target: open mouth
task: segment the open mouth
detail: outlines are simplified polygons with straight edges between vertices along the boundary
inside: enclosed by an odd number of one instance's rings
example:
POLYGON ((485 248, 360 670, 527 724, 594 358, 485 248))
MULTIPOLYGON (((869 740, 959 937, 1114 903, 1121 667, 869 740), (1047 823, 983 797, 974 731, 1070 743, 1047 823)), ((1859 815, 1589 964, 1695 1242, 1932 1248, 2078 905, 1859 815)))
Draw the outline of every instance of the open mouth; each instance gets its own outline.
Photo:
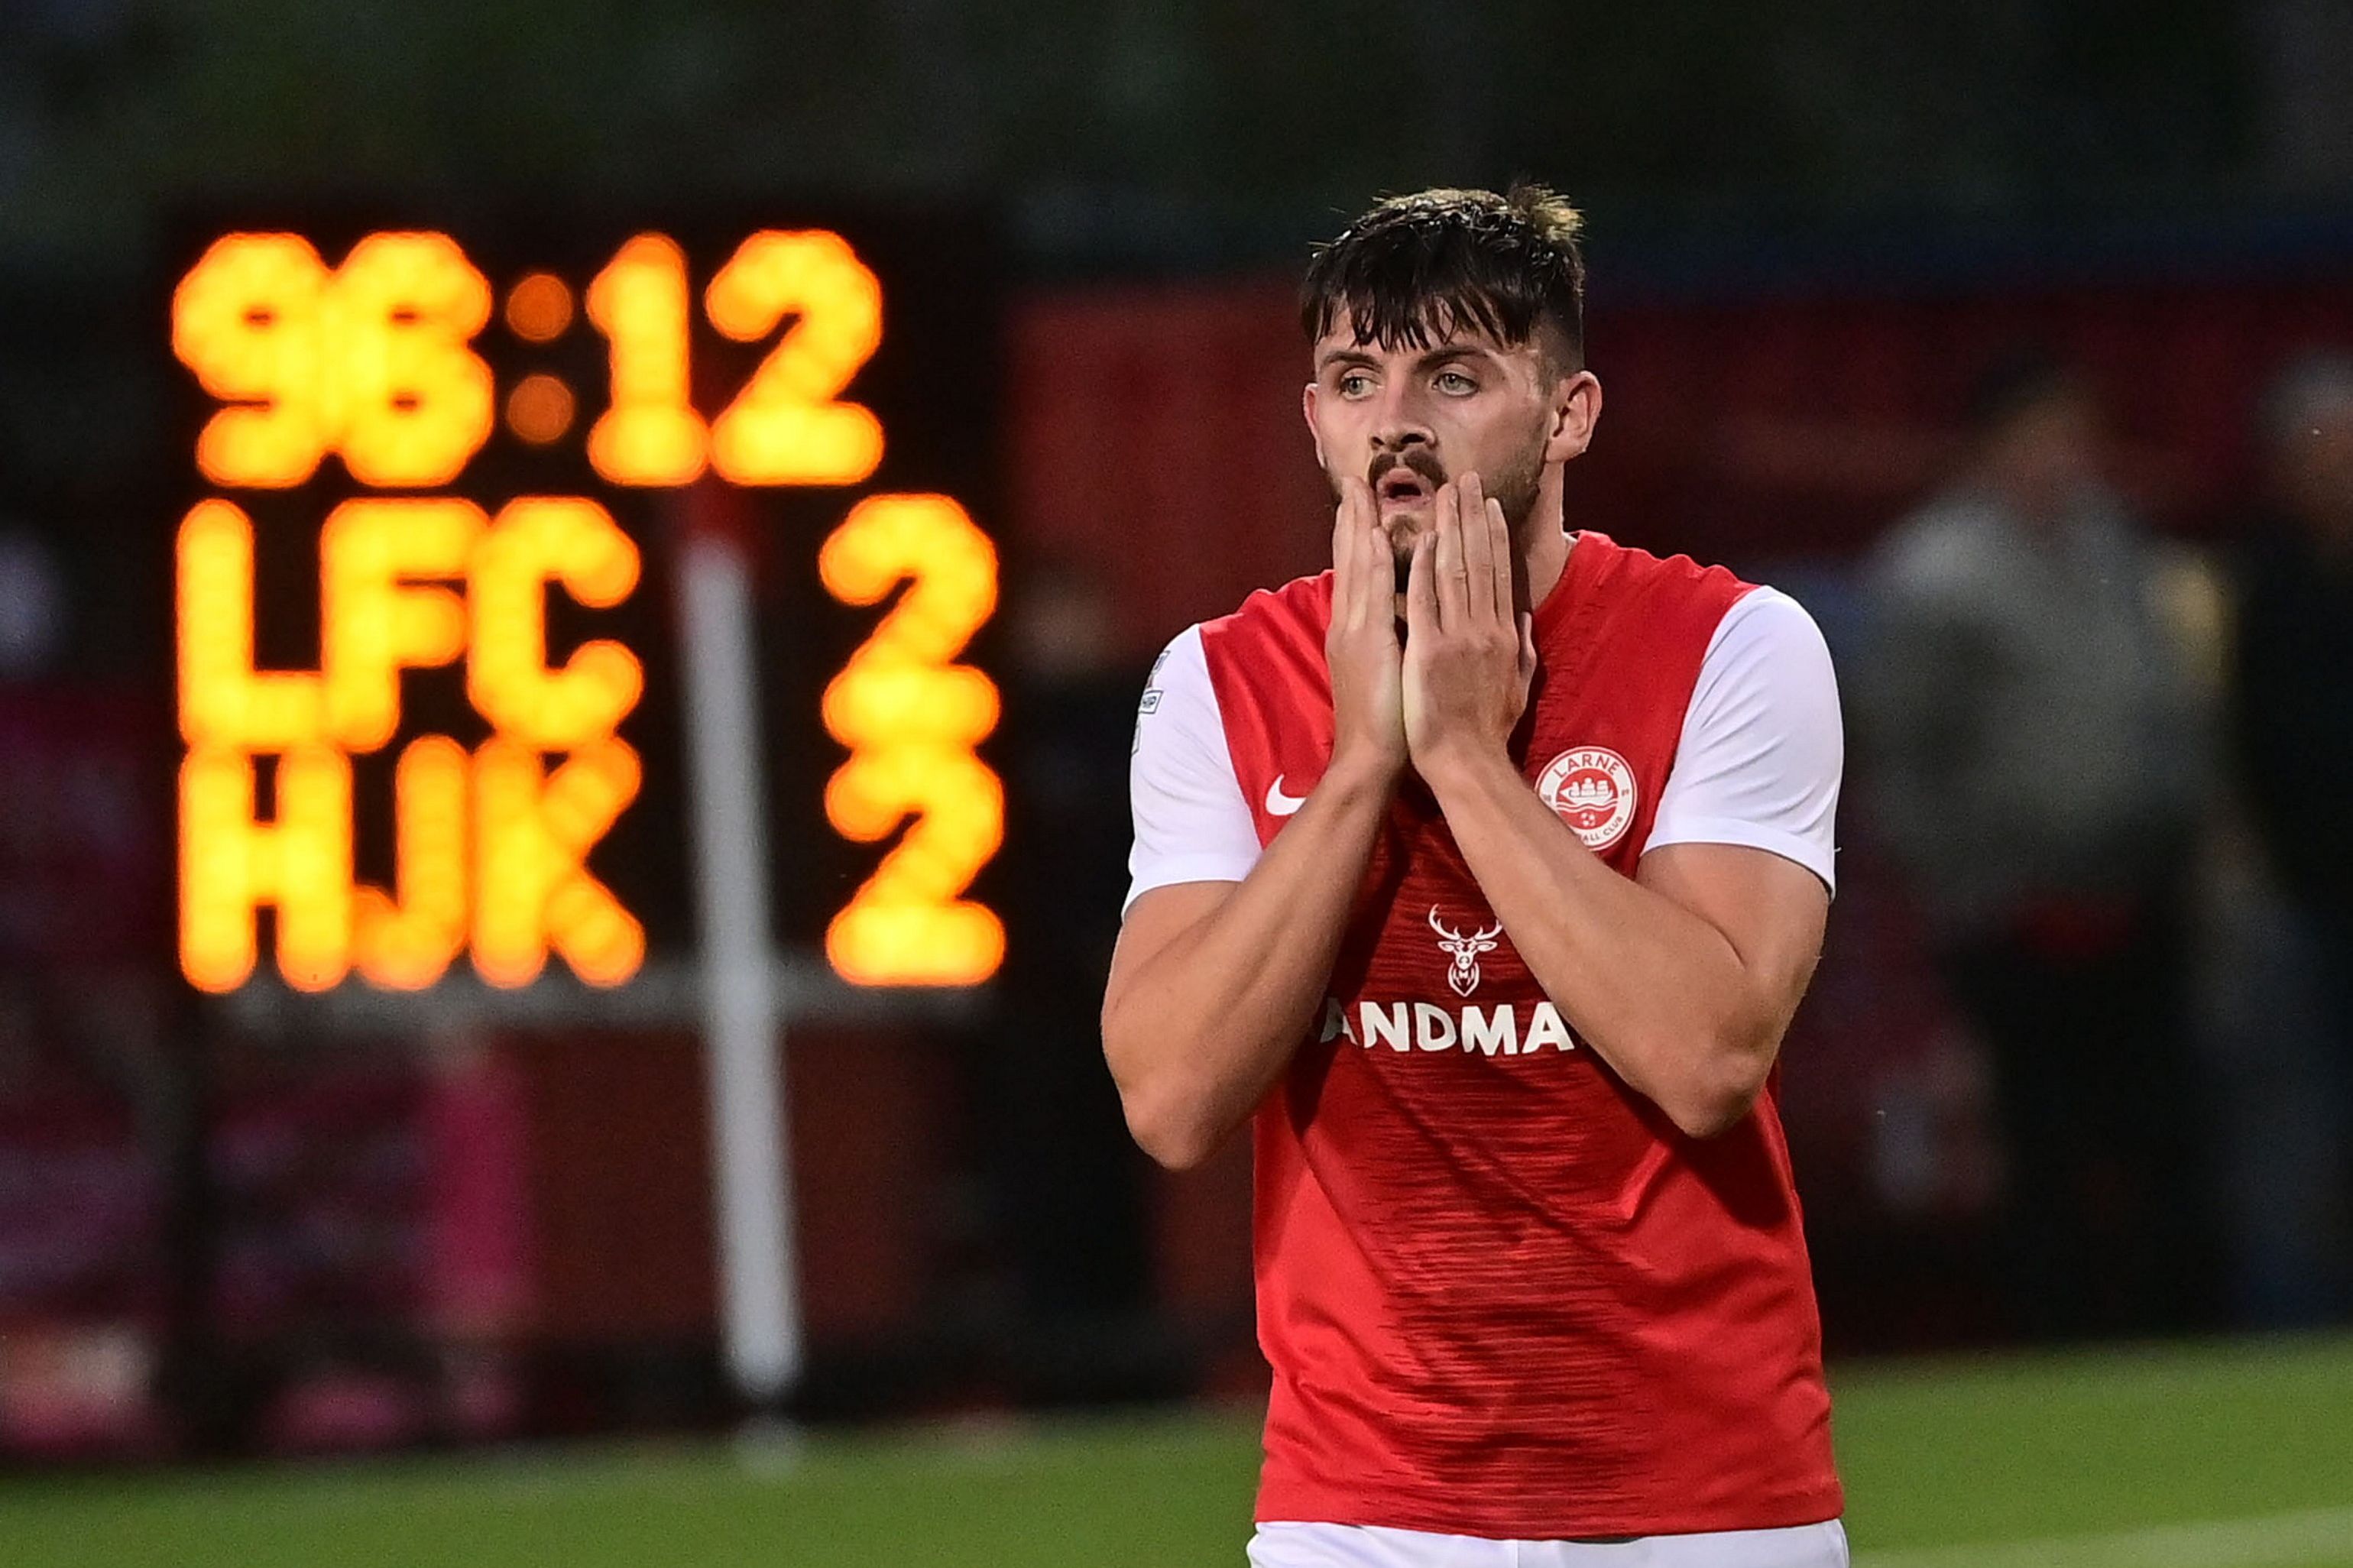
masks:
POLYGON ((1380 478, 1374 485, 1375 492, 1382 506, 1412 507, 1428 503, 1434 497, 1435 485, 1413 469, 1400 463, 1380 478))

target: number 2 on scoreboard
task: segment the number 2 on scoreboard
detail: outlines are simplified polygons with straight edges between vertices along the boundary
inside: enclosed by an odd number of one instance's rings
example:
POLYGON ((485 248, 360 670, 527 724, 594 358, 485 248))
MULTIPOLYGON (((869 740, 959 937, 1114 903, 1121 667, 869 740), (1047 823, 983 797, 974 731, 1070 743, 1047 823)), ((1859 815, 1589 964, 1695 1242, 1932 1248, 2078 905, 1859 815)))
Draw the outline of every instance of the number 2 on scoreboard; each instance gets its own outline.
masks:
POLYGON ((822 546, 818 562, 821 579, 834 597, 850 605, 876 605, 905 581, 910 586, 823 693, 822 714, 828 731, 852 752, 827 784, 828 818, 844 836, 864 843, 882 840, 912 815, 914 822, 828 928, 828 958, 845 978, 864 984, 971 984, 988 977, 1003 961, 1004 931, 993 911, 961 896, 1002 841, 1003 790, 997 776, 976 755, 975 745, 994 729, 999 713, 997 689, 981 670, 954 661, 997 603, 995 548, 955 501, 941 495, 877 495, 860 502, 822 546))

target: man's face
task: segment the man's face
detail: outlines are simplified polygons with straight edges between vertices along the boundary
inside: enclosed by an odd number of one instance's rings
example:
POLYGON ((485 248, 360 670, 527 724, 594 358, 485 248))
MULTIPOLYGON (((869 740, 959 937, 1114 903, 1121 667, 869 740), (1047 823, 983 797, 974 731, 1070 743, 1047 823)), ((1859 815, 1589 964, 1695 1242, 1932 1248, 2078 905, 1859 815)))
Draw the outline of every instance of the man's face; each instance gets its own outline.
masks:
POLYGON ((1535 342, 1509 347, 1478 333, 1458 331, 1424 348, 1357 342, 1352 322, 1340 324, 1314 346, 1314 380, 1306 391, 1306 410, 1320 459, 1336 497, 1342 479, 1355 474, 1369 483, 1398 562, 1409 560, 1416 538, 1435 530, 1435 492, 1440 483, 1476 471, 1487 494, 1499 500, 1515 536, 1535 506, 1550 437, 1557 421, 1556 385, 1535 342))
POLYGON ((2049 521, 2064 515, 2100 478, 2101 424, 2097 408, 2088 396, 2070 386, 2053 390, 2013 413, 1989 437, 1986 449, 1987 475, 2015 508, 2031 519, 2049 521))

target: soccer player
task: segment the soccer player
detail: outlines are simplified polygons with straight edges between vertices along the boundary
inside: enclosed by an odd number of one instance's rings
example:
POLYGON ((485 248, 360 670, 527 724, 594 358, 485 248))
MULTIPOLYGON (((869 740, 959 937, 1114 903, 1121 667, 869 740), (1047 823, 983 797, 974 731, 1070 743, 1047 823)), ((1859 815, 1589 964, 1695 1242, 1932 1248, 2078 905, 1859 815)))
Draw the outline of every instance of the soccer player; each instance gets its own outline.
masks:
POLYGON ((1556 195, 1530 186, 1505 195, 1442 189, 1384 200, 1314 255, 1302 293, 1314 363, 1303 410, 1335 497, 1332 572, 1260 594, 1168 646, 1144 697, 1132 766, 1134 880, 1103 1009, 1104 1048, 1135 1139, 1166 1165, 1192 1165, 1253 1118, 1259 1338, 1274 1372, 1250 1562, 1268 1568, 1333 1564, 1828 1568, 1847 1563, 1810 1269, 1773 1085, 1777 1048, 1817 962, 1834 873, 1831 834, 1842 751, 1836 693, 1824 642, 1792 600, 1680 557, 1666 561, 1564 523, 1562 470, 1590 441, 1603 397, 1584 361, 1579 216, 1556 195))

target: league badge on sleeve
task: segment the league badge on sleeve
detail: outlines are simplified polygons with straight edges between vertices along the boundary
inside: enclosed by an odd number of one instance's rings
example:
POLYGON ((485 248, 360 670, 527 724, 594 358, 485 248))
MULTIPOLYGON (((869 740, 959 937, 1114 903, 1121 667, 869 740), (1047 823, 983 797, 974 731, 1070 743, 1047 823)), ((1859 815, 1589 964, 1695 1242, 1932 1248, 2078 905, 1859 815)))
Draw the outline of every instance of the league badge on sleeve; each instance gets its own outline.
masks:
POLYGON ((1560 752, 1545 767, 1535 785, 1538 795, 1572 829, 1587 847, 1599 853, 1619 841, 1633 820, 1637 797, 1634 773, 1623 757, 1606 747, 1577 747, 1560 752))

